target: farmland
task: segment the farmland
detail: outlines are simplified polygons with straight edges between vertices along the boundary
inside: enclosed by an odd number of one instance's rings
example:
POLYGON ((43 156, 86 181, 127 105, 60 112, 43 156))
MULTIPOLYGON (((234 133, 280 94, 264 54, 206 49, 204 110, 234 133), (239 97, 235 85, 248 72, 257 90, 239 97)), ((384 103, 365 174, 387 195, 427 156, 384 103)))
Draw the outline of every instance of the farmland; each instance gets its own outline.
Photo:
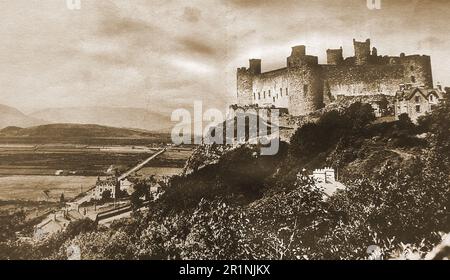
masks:
POLYGON ((113 165, 127 167, 135 164, 152 154, 155 150, 149 149, 140 150, 126 147, 104 147, 96 146, 68 145, 55 145, 19 145, 21 146, 0 145, 0 175, 55 175, 55 171, 62 170, 67 174, 73 175, 92 176, 104 175, 109 166, 113 165))
MULTIPOLYGON (((129 168, 137 164, 152 155, 157 149, 140 146, 94 146, 65 144, 67 145, 55 144, 51 145, 0 145, 0 175, 54 175, 58 171, 63 171, 62 173, 66 175, 89 176, 100 176, 105 175, 108 168, 112 165, 122 170, 129 168)), ((148 164, 153 167, 172 167, 176 168, 183 167, 185 161, 190 154, 188 150, 181 150, 177 151, 171 151, 148 164)))
MULTIPOLYGON (((55 124, 26 128, 9 127, 0 131, 0 201, 18 202, 35 201, 57 202, 63 192, 66 199, 72 198, 94 185, 97 177, 110 175, 111 167, 118 172, 122 173, 143 161, 170 143, 170 135, 130 129, 117 128, 94 125, 60 124, 55 124), (48 191, 46 196, 43 191, 48 191)), ((177 174, 183 167, 186 161, 192 153, 193 147, 176 147, 159 156, 147 164, 138 175, 146 176, 155 175, 162 176, 177 174)))
POLYGON ((82 191, 86 191, 87 189, 95 184, 96 177, 68 176, 7 176, 3 177, 0 177, 0 200, 5 201, 17 200, 22 201, 45 201, 54 202, 58 201, 62 193, 66 199, 73 198, 82 191), (46 195, 43 191, 48 191, 46 195))
MULTIPOLYGON (((113 166, 122 172, 141 162, 156 152, 157 148, 141 146, 93 146, 74 144, 54 144, 38 145, 11 144, 7 145, 0 145, 0 201, 16 200, 23 201, 57 201, 62 193, 69 199, 93 186, 98 176, 106 176, 108 168, 113 166), (45 197, 43 190, 49 190, 49 197, 45 197)), ((178 174, 181 170, 192 151, 192 148, 178 148, 168 151, 146 165, 138 174, 144 176, 156 175, 157 177, 178 174)))

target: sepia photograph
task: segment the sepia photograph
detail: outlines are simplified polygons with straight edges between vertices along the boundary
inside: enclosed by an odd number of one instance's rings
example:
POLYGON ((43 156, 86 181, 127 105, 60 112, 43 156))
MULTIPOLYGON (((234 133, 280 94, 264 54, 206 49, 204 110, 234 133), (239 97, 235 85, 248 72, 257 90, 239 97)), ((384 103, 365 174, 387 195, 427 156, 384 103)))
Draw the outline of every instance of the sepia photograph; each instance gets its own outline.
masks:
POLYGON ((271 261, 320 261, 449 260, 450 251, 450 0, 4 0, 0 2, 0 260, 76 261, 81 260, 164 261, 177 262, 172 272, 180 277, 214 278, 240 276, 261 278, 278 273, 271 261), (222 263, 196 265, 188 261, 226 261, 222 263))

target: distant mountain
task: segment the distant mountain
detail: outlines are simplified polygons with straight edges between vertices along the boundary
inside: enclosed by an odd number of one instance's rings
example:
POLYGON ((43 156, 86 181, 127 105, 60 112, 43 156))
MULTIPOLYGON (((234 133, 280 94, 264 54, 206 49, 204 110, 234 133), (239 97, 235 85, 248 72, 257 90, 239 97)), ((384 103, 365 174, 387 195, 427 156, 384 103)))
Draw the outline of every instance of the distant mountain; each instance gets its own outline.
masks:
POLYGON ((124 137, 131 138, 150 137, 154 137, 156 133, 135 129, 116 128, 98 125, 74 124, 49 124, 45 125, 37 126, 27 128, 9 127, 0 130, 0 136, 13 137, 24 137, 47 138, 59 138, 63 139, 68 138, 117 138, 124 137))
POLYGON ((0 129, 7 127, 13 126, 20 127, 26 127, 39 125, 44 124, 49 122, 41 120, 37 118, 28 116, 23 113, 15 108, 0 104, 0 129))
POLYGON ((127 108, 105 107, 71 107, 69 108, 51 108, 38 111, 31 114, 30 117, 41 119, 51 123, 62 123, 85 124, 94 124, 117 127, 128 128, 136 128, 150 131, 165 132, 169 132, 173 124, 170 120, 170 114, 157 113, 141 108, 127 108))

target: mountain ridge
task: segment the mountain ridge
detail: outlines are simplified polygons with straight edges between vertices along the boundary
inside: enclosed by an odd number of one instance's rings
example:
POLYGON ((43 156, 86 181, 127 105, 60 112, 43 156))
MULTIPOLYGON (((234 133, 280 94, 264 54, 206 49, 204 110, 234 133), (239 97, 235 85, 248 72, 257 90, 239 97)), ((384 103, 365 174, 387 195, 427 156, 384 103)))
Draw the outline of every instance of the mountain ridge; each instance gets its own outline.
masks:
POLYGON ((0 129, 7 127, 13 127, 11 126, 22 127, 26 127, 39 125, 47 123, 45 121, 25 114, 19 110, 13 107, 1 104, 0 105, 0 129))
POLYGON ((157 113, 143 108, 121 107, 113 107, 93 106, 91 107, 78 107, 56 108, 48 108, 37 111, 30 114, 31 117, 41 119, 51 123, 97 124, 99 125, 124 128, 137 129, 143 129, 147 131, 158 132, 169 132, 172 125, 169 114, 166 118, 165 113, 157 113))
POLYGON ((75 138, 86 137, 91 138, 114 137, 120 138, 131 137, 135 137, 142 138, 155 136, 155 132, 146 131, 141 129, 135 129, 121 128, 91 124, 77 124, 60 123, 56 124, 48 124, 23 128, 12 126, 7 127, 0 130, 0 136, 7 137, 37 137, 68 138, 75 138))

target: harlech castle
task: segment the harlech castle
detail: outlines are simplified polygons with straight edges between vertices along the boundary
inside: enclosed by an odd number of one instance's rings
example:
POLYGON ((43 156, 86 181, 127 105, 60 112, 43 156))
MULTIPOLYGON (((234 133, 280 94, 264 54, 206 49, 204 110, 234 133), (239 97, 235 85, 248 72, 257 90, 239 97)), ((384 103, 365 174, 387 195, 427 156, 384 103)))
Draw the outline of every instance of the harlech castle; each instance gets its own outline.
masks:
POLYGON ((271 107, 287 109, 289 114, 295 116, 304 115, 322 108, 340 96, 353 96, 382 95, 395 96, 398 91, 400 85, 407 85, 413 87, 433 88, 433 81, 430 56, 422 55, 407 55, 403 53, 398 56, 384 56, 378 55, 376 47, 372 48, 369 39, 364 42, 353 41, 355 55, 344 59, 342 48, 327 50, 327 64, 318 64, 318 56, 306 55, 306 47, 302 45, 293 47, 291 55, 287 59, 287 65, 283 68, 261 73, 261 59, 251 59, 249 68, 242 67, 237 70, 237 93, 238 107, 271 107))

